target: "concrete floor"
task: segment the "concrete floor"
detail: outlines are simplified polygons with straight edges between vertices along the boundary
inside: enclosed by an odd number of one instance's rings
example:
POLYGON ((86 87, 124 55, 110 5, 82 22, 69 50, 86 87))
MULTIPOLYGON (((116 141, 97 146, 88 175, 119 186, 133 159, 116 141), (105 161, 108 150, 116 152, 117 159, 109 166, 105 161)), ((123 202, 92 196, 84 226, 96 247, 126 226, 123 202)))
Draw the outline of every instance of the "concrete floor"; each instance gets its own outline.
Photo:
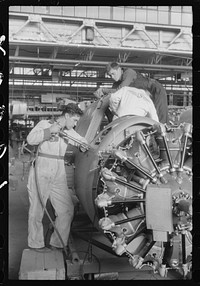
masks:
MULTIPOLYGON (((27 184, 29 165, 25 164, 24 175, 23 172, 23 161, 27 162, 30 156, 22 156, 21 160, 17 159, 14 162, 14 166, 10 166, 9 189, 9 240, 8 244, 9 258, 8 280, 18 280, 18 277, 23 250, 28 248, 27 242, 28 230, 28 212, 29 204, 27 190, 26 186, 27 184)), ((125 264, 129 272, 124 271, 118 280, 160 280, 164 280, 157 274, 152 276, 152 271, 133 271, 128 262, 128 258, 119 258, 93 245, 89 245, 92 250, 92 256, 96 263, 100 267, 102 272, 106 269, 109 272, 114 272, 113 264, 122 269, 125 264)), ((74 245, 76 250, 79 255, 80 259, 84 260, 85 255, 88 251, 89 243, 79 238, 75 234, 74 245)), ((169 272, 167 279, 179 280, 181 278, 179 274, 170 274, 169 272)), ((49 225, 49 220, 44 218, 44 225, 49 225)))

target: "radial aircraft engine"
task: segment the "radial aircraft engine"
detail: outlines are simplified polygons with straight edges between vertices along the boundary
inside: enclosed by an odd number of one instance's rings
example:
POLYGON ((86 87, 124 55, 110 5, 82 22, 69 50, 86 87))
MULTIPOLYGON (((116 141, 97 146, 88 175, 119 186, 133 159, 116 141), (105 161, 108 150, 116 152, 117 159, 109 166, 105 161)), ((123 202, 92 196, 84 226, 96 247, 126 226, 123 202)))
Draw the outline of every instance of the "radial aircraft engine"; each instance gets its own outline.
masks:
POLYGON ((75 155, 75 187, 77 195, 85 211, 96 228, 107 238, 112 251, 119 256, 127 256, 129 263, 138 269, 142 267, 145 261, 161 269, 161 276, 167 268, 177 268, 187 275, 191 268, 191 259, 192 243, 191 239, 192 223, 192 123, 182 122, 178 125, 163 125, 149 118, 130 115, 118 118, 109 123, 105 115, 108 110, 109 96, 92 103, 85 111, 77 126, 76 131, 87 139, 91 146, 89 150, 78 151, 75 155))

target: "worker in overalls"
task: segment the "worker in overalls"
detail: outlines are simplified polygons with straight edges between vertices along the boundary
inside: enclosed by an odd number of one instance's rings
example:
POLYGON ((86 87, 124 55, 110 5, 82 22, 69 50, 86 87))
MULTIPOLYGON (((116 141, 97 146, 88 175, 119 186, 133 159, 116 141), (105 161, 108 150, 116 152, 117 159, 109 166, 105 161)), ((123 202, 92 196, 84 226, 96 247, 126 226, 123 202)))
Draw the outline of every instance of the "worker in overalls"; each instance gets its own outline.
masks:
POLYGON ((59 132, 63 131, 67 134, 83 143, 87 144, 86 139, 80 136, 73 128, 75 127, 83 112, 75 103, 69 103, 65 108, 60 116, 56 121, 48 120, 41 120, 30 132, 27 137, 28 144, 33 145, 38 145, 37 155, 34 163, 30 169, 27 185, 30 205, 29 209, 28 228, 28 247, 36 249, 43 249, 45 245, 43 234, 43 229, 42 220, 44 212, 44 208, 49 198, 55 211, 55 226, 62 239, 62 242, 54 229, 49 242, 50 246, 58 248, 64 248, 68 243, 70 228, 74 212, 74 207, 71 195, 68 188, 64 161, 64 157, 68 144, 78 146, 78 143, 70 139, 66 141, 63 137, 59 136, 59 132))
MULTIPOLYGON (((108 64, 106 68, 108 73, 115 82, 111 88, 104 88, 100 87, 94 94, 99 99, 102 95, 115 92, 123 87, 128 86, 133 87, 147 91, 155 106, 159 120, 159 122, 169 124, 168 110, 167 95, 165 90, 163 86, 159 82, 154 79, 149 78, 145 77, 141 74, 130 68, 124 69, 120 67, 118 63, 114 62, 108 64)), ((108 109, 107 112, 109 114, 108 109)))

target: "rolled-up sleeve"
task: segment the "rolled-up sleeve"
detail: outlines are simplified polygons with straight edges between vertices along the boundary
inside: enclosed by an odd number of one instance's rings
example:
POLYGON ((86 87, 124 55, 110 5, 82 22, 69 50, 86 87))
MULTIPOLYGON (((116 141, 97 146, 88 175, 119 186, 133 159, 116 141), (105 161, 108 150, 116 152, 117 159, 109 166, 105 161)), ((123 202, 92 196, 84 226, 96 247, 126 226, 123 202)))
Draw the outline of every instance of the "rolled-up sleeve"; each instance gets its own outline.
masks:
POLYGON ((115 112, 113 113, 117 114, 117 111, 121 100, 122 92, 120 91, 118 91, 112 94, 111 95, 109 101, 109 106, 112 112, 115 112))

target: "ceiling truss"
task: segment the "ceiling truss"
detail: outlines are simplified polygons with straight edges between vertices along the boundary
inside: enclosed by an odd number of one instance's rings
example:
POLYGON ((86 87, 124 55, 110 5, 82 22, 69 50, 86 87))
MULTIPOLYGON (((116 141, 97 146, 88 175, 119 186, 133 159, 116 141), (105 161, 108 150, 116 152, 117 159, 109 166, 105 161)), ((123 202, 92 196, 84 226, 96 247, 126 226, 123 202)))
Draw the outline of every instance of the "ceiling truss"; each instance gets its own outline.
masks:
MULTIPOLYGON (((97 84, 108 82, 104 75, 105 67, 108 62, 115 61, 119 62, 122 67, 130 67, 154 77, 160 77, 175 76, 179 73, 192 73, 192 38, 191 29, 187 27, 168 26, 127 22, 99 20, 34 14, 11 12, 9 16, 9 50, 10 76, 11 86, 14 79, 31 78, 26 75, 18 75, 14 73, 14 67, 25 67, 35 70, 35 81, 38 81, 38 74, 41 80, 52 79, 48 76, 50 70, 59 70, 68 73, 73 70, 82 70, 83 72, 89 70, 95 70, 99 72, 100 76, 95 79, 91 79, 86 73, 85 79, 92 82, 96 80, 97 84)), ((81 78, 76 78, 73 83, 79 80, 81 78)), ((89 93, 93 93, 93 87, 89 93)), ((81 94, 81 87, 79 91, 81 94)))

